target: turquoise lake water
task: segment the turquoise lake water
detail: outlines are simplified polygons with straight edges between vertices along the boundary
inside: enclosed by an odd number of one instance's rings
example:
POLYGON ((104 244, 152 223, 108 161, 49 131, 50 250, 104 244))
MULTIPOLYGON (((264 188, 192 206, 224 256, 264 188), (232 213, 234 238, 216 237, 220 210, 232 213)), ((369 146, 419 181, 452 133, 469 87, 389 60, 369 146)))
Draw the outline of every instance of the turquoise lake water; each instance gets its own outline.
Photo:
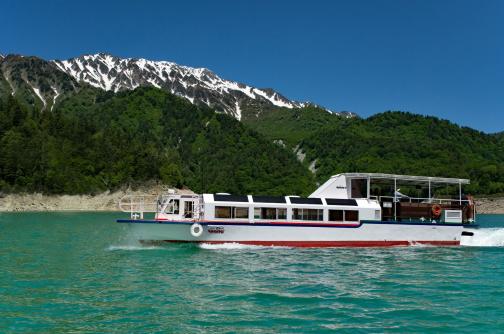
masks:
POLYGON ((433 247, 304 249, 288 248, 271 248, 229 245, 222 246, 173 244, 161 247, 141 247, 129 239, 126 226, 113 222, 122 215, 115 213, 0 213, 0 332, 117 332, 204 333, 318 333, 335 331, 353 333, 483 333, 504 332, 504 216, 479 216, 481 227, 472 242, 464 241, 467 246, 443 248, 433 247))

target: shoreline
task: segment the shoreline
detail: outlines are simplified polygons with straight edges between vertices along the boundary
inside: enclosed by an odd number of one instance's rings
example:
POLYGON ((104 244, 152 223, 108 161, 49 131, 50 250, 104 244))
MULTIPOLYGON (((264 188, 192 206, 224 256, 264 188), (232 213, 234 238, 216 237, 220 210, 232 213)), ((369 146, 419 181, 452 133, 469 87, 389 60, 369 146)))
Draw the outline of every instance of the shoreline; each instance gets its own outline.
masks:
MULTIPOLYGON (((46 212, 61 211, 61 212, 70 211, 122 212, 117 205, 123 196, 130 195, 156 196, 167 191, 169 187, 158 185, 150 187, 145 187, 134 190, 130 188, 113 192, 107 191, 94 195, 47 195, 39 193, 17 194, 6 194, 0 197, 0 212, 46 212)), ((178 193, 192 193, 190 190, 182 189, 174 189, 178 193)))
POLYGON ((476 212, 480 214, 504 214, 504 197, 486 198, 481 197, 483 198, 475 198, 476 206, 476 212))
MULTIPOLYGON (((6 194, 0 198, 0 212, 29 212, 76 211, 121 212, 118 206, 119 200, 126 195, 157 195, 167 191, 169 187, 157 185, 151 187, 134 190, 128 189, 111 192, 107 191, 103 193, 95 195, 46 195, 38 193, 24 194, 6 194)), ((478 214, 504 214, 504 197, 484 197, 476 199, 476 209, 478 214)), ((193 193, 189 190, 185 190, 176 189, 176 193, 193 193)))

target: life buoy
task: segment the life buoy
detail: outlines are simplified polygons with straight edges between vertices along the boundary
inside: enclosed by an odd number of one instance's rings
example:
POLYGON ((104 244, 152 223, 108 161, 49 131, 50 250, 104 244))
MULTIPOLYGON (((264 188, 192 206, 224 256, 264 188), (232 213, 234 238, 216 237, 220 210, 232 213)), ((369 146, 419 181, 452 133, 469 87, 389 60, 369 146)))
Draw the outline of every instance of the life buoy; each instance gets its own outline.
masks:
POLYGON ((442 209, 440 205, 438 204, 434 204, 432 207, 432 213, 433 217, 437 218, 440 217, 441 213, 442 213, 442 209))
POLYGON ((203 227, 199 223, 195 223, 191 225, 190 232, 193 237, 200 237, 202 235, 203 231, 203 227))

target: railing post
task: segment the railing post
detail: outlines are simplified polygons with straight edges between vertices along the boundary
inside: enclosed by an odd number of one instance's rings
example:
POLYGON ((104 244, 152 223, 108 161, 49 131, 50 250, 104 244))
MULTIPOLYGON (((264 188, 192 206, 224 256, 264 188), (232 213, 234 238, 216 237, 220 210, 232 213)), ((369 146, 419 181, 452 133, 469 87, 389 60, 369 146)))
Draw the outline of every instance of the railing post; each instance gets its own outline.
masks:
POLYGON ((431 190, 431 182, 429 179, 428 186, 428 193, 429 203, 433 202, 432 201, 431 190))
POLYGON ((459 183, 459 206, 462 207, 462 186, 460 180, 459 183))
POLYGON ((368 176, 367 179, 367 199, 370 199, 370 176, 368 176))
POLYGON ((398 179, 394 178, 394 220, 397 221, 397 180, 398 179))

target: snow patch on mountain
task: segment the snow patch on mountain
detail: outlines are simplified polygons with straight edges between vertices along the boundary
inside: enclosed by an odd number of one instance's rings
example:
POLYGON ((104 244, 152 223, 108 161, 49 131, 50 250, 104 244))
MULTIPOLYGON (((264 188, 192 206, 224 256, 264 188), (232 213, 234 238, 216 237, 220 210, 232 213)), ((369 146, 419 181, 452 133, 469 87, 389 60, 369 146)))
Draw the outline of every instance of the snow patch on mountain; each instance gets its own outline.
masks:
POLYGON ((57 98, 59 97, 61 93, 58 91, 56 87, 52 86, 51 85, 51 89, 52 89, 54 93, 53 100, 51 107, 51 111, 53 110, 54 106, 56 103, 57 98))
POLYGON ((238 101, 236 101, 235 104, 235 109, 236 107, 235 114, 237 119, 240 120, 241 120, 242 115, 241 114, 241 109, 238 101))
POLYGON ((33 90, 35 93, 43 103, 44 108, 46 107, 47 103, 46 101, 40 92, 40 90, 38 88, 31 86, 33 90))
POLYGON ((57 60, 53 61, 57 67, 79 81, 85 82, 93 86, 104 90, 117 92, 124 90, 131 90, 141 86, 152 86, 163 89, 175 94, 186 98, 194 103, 201 103, 232 114, 237 118, 241 117, 239 105, 246 99, 258 101, 275 106, 290 108, 301 107, 301 103, 289 100, 271 89, 259 89, 238 82, 222 79, 211 71, 205 68, 194 68, 167 61, 152 61, 141 58, 120 58, 101 53, 92 55, 87 55, 63 61, 57 60))
MULTIPOLYGON (((134 89, 141 86, 152 86, 158 88, 187 99, 194 104, 207 106, 217 111, 226 113, 242 120, 245 112, 247 116, 258 116, 265 107, 272 106, 288 108, 301 108, 313 104, 309 102, 300 102, 288 99, 272 89, 260 89, 239 82, 223 79, 208 69, 188 67, 167 61, 153 61, 141 58, 121 58, 103 53, 80 56, 67 60, 56 60, 52 61, 58 68, 80 82, 84 82, 103 90, 116 92, 134 89)), ((325 109, 329 112, 346 117, 355 117, 353 113, 339 113, 325 109)))

